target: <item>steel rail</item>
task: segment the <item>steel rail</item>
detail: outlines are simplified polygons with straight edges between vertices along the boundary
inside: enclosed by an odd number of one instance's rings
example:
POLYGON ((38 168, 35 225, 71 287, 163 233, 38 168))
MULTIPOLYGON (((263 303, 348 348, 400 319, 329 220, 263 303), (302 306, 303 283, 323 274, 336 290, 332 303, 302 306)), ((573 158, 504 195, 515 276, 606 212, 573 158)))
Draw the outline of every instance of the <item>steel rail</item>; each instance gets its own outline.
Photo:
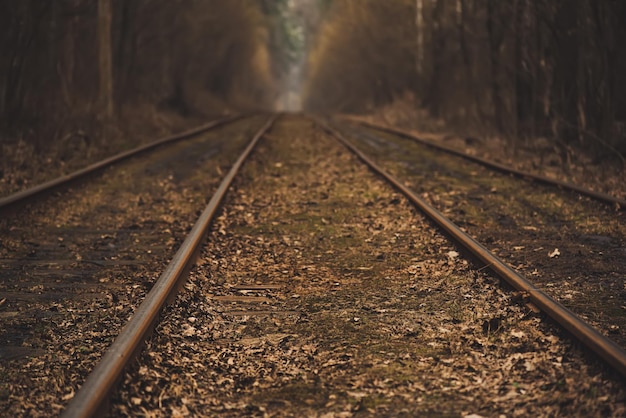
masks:
POLYGON ((192 137, 220 126, 243 118, 247 115, 235 115, 216 120, 195 128, 157 140, 155 141, 115 155, 102 160, 78 170, 5 197, 0 198, 0 211, 5 210, 16 205, 24 202, 36 196, 44 194, 78 179, 121 161, 166 144, 192 137))
POLYGON ((340 118, 366 127, 404 137, 424 145, 465 159, 506 174, 511 174, 517 177, 523 178, 541 183, 559 187, 566 190, 572 191, 577 193, 608 204, 614 205, 621 210, 626 210, 626 200, 604 193, 595 191, 567 182, 551 178, 546 176, 535 174, 520 170, 480 157, 471 155, 459 150, 421 138, 408 131, 361 120, 345 116, 340 118))
POLYGON ((226 175, 208 204, 174 257, 129 321, 80 388, 61 416, 66 418, 91 417, 102 410, 115 385, 122 377, 123 371, 140 349, 157 322, 159 314, 168 301, 172 300, 195 262, 201 245, 208 232, 209 225, 234 178, 260 139, 273 125, 277 117, 273 115, 257 133, 226 175))
POLYGON ((622 376, 626 378, 626 351, 614 342, 600 333, 560 303, 537 288, 524 277, 515 271, 473 238, 463 231, 444 215, 421 198, 398 179, 387 172, 361 151, 348 140, 338 131, 319 119, 316 119, 317 124, 333 136, 376 173, 384 178, 402 193, 428 217, 464 248, 487 265, 490 269, 516 289, 526 293, 534 304, 573 335, 584 345, 593 351, 619 372, 622 376))

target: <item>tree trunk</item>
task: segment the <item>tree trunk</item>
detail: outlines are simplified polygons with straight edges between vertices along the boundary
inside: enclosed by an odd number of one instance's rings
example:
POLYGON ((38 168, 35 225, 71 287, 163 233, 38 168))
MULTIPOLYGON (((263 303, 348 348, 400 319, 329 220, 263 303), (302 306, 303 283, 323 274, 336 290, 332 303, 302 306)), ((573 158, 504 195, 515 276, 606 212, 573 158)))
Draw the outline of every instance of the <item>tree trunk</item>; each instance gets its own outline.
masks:
POLYGON ((105 118, 111 119, 114 115, 113 78, 112 53, 111 40, 112 16, 112 9, 111 0, 98 0, 98 39, 99 71, 99 88, 100 102, 105 118))
POLYGON ((517 137, 522 133, 532 131, 529 127, 533 125, 532 116, 532 93, 533 91, 528 50, 530 36, 528 24, 529 14, 527 0, 517 0, 515 11, 515 74, 515 96, 516 114, 515 133, 517 137))
POLYGON ((444 4, 446 0, 434 0, 432 7, 431 22, 431 35, 430 39, 432 44, 430 53, 432 62, 432 70, 430 77, 428 89, 425 95, 424 104, 429 109, 433 116, 440 117, 442 113, 442 97, 441 90, 443 78, 443 71, 445 71, 444 52, 446 48, 446 37, 443 28, 444 4))
POLYGON ((423 9, 423 0, 416 0, 416 17, 415 21, 416 29, 416 74, 419 81, 415 84, 418 86, 418 90, 421 92, 422 79, 424 73, 423 69, 424 55, 424 32, 423 9))
POLYGON ((503 133, 504 129, 503 110, 504 103, 502 98, 500 82, 499 80, 500 74, 500 50, 502 39, 500 35, 496 33, 495 25, 495 21, 498 17, 495 8, 495 0, 487 0, 487 31, 489 40, 491 69, 491 82, 492 86, 491 90, 492 100, 494 125, 499 132, 503 133))

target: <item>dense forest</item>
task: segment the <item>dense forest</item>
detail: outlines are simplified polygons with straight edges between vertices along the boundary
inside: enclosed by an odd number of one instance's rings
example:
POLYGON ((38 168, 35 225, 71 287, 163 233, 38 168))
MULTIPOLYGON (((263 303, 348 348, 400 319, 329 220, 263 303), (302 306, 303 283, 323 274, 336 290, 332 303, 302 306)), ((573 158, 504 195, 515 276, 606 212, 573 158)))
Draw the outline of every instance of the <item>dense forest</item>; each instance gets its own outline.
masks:
POLYGON ((318 112, 367 112, 402 98, 428 110, 433 117, 446 121, 449 127, 516 138, 547 136, 566 147, 577 144, 605 156, 626 153, 626 43, 626 1, 605 0, 245 0, 51 0, 0 0, 0 142, 16 137, 15 132, 42 132, 46 135, 31 135, 34 141, 49 142, 59 132, 81 125, 99 125, 128 113, 170 109, 182 115, 211 116, 227 110, 300 108, 318 112))
POLYGON ((101 0, 0 0, 0 44, 3 52, 0 56, 0 125, 5 135, 12 130, 29 129, 47 133, 75 125, 94 125, 125 112, 150 111, 144 107, 171 108, 183 114, 197 113, 206 116, 222 112, 226 108, 258 108, 271 106, 275 93, 274 71, 268 47, 270 34, 261 3, 244 0, 141 0, 123 1, 101 0))
POLYGON ((444 119, 449 126, 521 139, 530 136, 548 136, 563 146, 579 145, 603 155, 626 154, 626 42, 626 2, 609 0, 397 0, 391 2, 372 0, 332 1, 310 56, 306 101, 310 108, 320 111, 364 111, 391 101, 408 92, 435 117, 444 119))
POLYGON ((307 108, 317 111, 365 111, 389 102, 407 91, 412 91, 417 84, 415 55, 416 51, 416 33, 414 23, 415 10, 412 2, 404 0, 389 1, 365 0, 345 0, 332 2, 327 7, 324 18, 308 57, 307 78, 304 94, 305 104, 307 108))

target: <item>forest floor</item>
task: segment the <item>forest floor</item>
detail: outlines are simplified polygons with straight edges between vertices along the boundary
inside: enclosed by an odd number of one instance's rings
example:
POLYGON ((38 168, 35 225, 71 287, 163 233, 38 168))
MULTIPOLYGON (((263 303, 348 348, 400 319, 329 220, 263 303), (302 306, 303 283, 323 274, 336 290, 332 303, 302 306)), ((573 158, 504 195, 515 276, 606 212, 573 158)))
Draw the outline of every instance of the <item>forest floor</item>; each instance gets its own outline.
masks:
POLYGON ((357 117, 367 121, 408 130, 424 139, 442 143, 447 146, 455 148, 473 155, 477 155, 518 169, 568 182, 624 199, 626 195, 626 166, 615 153, 609 152, 602 157, 590 153, 585 149, 571 146, 557 145, 555 141, 543 137, 527 138, 515 141, 498 136, 477 137, 473 132, 450 128, 445 122, 431 118, 425 110, 418 108, 412 101, 400 99, 390 105, 378 109, 368 115, 357 117))
POLYGON ((607 377, 599 363, 586 361, 584 353, 558 329, 524 306, 495 280, 459 256, 454 246, 405 200, 329 136, 301 117, 282 118, 258 147, 229 194, 196 267, 175 305, 168 309, 134 370, 128 372, 114 406, 115 416, 307 416, 316 417, 405 416, 618 416, 624 412, 624 393, 619 382, 607 377))
MULTIPOLYGON (((381 416, 623 416, 626 407, 623 383, 606 367, 481 268, 464 259, 455 247, 405 200, 308 119, 285 116, 260 143, 234 185, 210 231, 208 242, 178 299, 164 311, 162 320, 134 368, 128 371, 112 405, 115 416, 322 416, 326 417, 381 416), (242 290, 241 286, 260 286, 258 290, 242 290)), ((226 170, 223 166, 247 134, 232 126, 230 134, 212 133, 234 148, 223 154, 211 154, 215 168, 202 159, 190 159, 209 172, 195 172, 187 162, 183 168, 161 170, 158 155, 126 165, 125 169, 104 174, 98 200, 79 191, 62 194, 55 205, 40 206, 17 221, 7 218, 4 259, 16 258, 16 266, 32 250, 43 253, 50 246, 76 261, 96 258, 85 251, 104 247, 113 263, 133 257, 133 271, 102 277, 89 273, 99 284, 89 301, 54 302, 53 309, 17 306, 12 294, 2 307, 6 324, 14 323, 21 333, 33 332, 23 343, 33 354, 0 362, 0 411, 11 416, 49 416, 61 411, 103 350, 155 279, 155 273, 172 255, 203 199, 226 170), (51 319, 39 322, 33 311, 38 309, 51 319), (92 225, 87 213, 92 211, 99 220, 92 225), (142 218, 155 207, 155 218, 142 218), (73 239, 62 231, 78 230, 73 239), (96 233, 79 233, 87 225, 96 233), (149 252, 139 244, 152 242, 149 252)), ((14 276, 7 274, 8 292, 26 282, 25 269, 14 276)), ((188 143, 179 143, 183 161, 188 161, 188 143)), ((490 231, 488 218, 474 227, 490 231)), ((499 193, 484 193, 486 199, 500 199, 499 193)), ((569 251, 557 260, 567 265, 569 251)), ((22 293, 44 292, 42 286, 22 293)), ((174 160, 170 149, 159 152, 174 160)), ((452 202, 451 192, 441 197, 452 202)), ((610 226, 623 237, 624 230, 610 226)))
MULTIPOLYGON (((33 146, 34 141, 18 137, 9 139, 0 138, 0 196, 4 196, 71 172, 112 155, 207 122, 207 118, 193 117, 184 117, 177 113, 160 111, 153 109, 133 109, 131 113, 123 114, 116 123, 103 127, 78 128, 60 133, 51 133, 49 144, 42 146, 33 146)), ((360 119, 409 130, 425 139, 439 142, 466 152, 512 166, 519 169, 569 182, 626 199, 626 167, 617 158, 603 159, 593 156, 581 149, 559 147, 545 138, 524 139, 520 144, 500 137, 489 137, 481 138, 451 129, 443 122, 430 117, 413 103, 400 100, 393 104, 379 109, 366 116, 358 115, 360 119)))
POLYGON ((48 128, 47 133, 26 132, 10 135, 0 132, 0 196, 5 196, 72 172, 113 155, 156 140, 163 137, 201 125, 221 116, 204 117, 196 116, 186 117, 177 112, 159 109, 146 105, 139 105, 124 109, 117 119, 110 123, 103 123, 92 120, 76 120, 68 123, 63 127, 48 128))

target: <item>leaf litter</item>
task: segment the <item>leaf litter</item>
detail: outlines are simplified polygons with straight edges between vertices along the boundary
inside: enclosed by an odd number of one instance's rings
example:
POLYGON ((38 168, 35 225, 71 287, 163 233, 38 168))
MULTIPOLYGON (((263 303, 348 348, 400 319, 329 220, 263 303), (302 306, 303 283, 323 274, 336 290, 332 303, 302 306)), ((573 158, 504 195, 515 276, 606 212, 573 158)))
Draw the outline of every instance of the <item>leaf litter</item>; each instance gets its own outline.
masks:
POLYGON ((329 417, 445 415, 460 416, 622 416, 626 411, 623 384, 600 363, 582 352, 579 346, 488 275, 461 261, 456 249, 420 215, 405 200, 364 168, 347 152, 301 117, 285 117, 262 143, 236 183, 179 298, 165 313, 136 368, 128 372, 113 405, 115 415, 176 416, 310 416, 329 417), (270 301, 259 304, 220 300, 213 296, 233 295, 233 285, 281 285, 253 293, 270 301))

